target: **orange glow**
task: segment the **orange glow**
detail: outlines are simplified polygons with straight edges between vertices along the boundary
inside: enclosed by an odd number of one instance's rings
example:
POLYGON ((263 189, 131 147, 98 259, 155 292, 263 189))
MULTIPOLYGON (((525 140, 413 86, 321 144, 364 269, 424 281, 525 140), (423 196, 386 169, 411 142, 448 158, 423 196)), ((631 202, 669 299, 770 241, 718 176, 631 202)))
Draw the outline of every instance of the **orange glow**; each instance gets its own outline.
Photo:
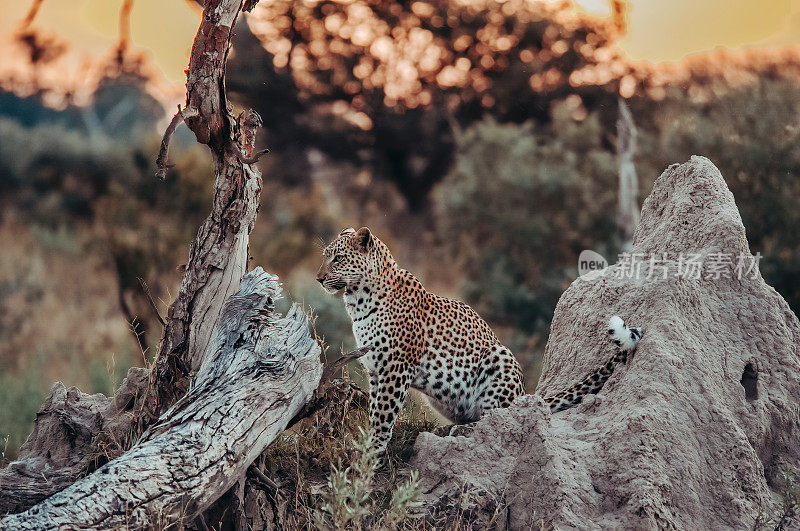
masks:
MULTIPOLYGON (((606 0, 576 0, 571 8, 564 1, 510 0, 451 0, 451 9, 442 9, 442 2, 417 0, 404 9, 399 3, 383 4, 399 22, 391 26, 374 12, 382 5, 353 0, 326 3, 275 0, 260 3, 249 22, 281 69, 291 65, 299 85, 313 91, 315 79, 309 68, 329 69, 333 80, 350 94, 377 89, 384 90, 387 101, 428 105, 433 94, 426 85, 473 91, 484 105, 489 100, 479 95, 492 87, 487 76, 520 61, 531 71, 530 86, 544 90, 556 83, 601 84, 623 79, 620 89, 627 94, 636 89, 655 90, 664 84, 713 70, 731 79, 744 76, 743 60, 724 50, 709 56, 734 69, 729 73, 701 58, 686 61, 686 69, 668 64, 656 68, 629 60, 652 62, 673 61, 722 46, 735 50, 800 44, 800 26, 792 22, 800 17, 800 0, 775 0, 767 3, 744 0, 631 0, 628 4, 606 0), (581 17, 612 17, 611 3, 628 18, 627 34, 617 41, 613 20, 604 30, 588 35, 575 51, 585 60, 565 80, 551 72, 552 62, 570 52, 571 34, 584 24, 581 17), (520 35, 503 24, 508 16, 515 16, 522 24, 551 17, 556 23, 546 28, 541 49, 520 46, 520 35), (446 42, 435 35, 437 28, 469 25, 483 11, 487 20, 474 32, 462 32, 446 42), (308 44, 295 46, 285 37, 293 21, 287 14, 292 6, 296 29, 308 44), (356 61, 344 64, 335 57, 358 56, 356 61)), ((19 0, 4 2, 4 15, 0 20, 0 78, 18 88, 37 85, 79 94, 97 75, 96 64, 109 56, 119 36, 118 17, 123 0, 45 0, 32 26, 69 45, 63 56, 33 71, 22 59, 22 49, 11 40, 32 3, 19 0)), ((180 101, 183 93, 184 71, 200 14, 193 1, 135 0, 131 17, 131 51, 141 55, 153 79, 154 91, 165 101, 180 101)), ((747 52, 738 57, 764 62, 766 68, 777 68, 776 58, 795 64, 792 51, 747 52)))
MULTIPOLYGON (((23 58, 21 49, 12 39, 31 4, 26 0, 3 1, 3 15, 0 19, 0 80, 14 79, 16 88, 32 83, 34 75, 38 86, 51 87, 80 94, 86 83, 94 80, 98 61, 108 58, 119 38, 119 13, 124 0, 71 0, 67 1, 45 0, 33 24, 33 28, 55 36, 69 46, 67 53, 52 64, 33 72, 23 58)), ((143 55, 155 81, 153 88, 163 100, 174 101, 182 98, 185 77, 183 71, 188 64, 188 56, 200 17, 199 11, 187 1, 135 0, 131 16, 131 31, 132 51, 143 55)))

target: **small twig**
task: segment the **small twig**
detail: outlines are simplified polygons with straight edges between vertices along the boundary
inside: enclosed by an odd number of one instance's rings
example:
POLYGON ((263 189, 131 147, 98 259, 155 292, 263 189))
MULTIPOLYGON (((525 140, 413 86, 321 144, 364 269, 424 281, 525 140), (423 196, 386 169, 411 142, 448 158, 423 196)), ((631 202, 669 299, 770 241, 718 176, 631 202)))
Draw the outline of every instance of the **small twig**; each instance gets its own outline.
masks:
POLYGON ((267 476, 260 470, 256 464, 252 464, 248 470, 249 474, 250 472, 253 477, 251 479, 262 486, 267 488, 273 491, 276 495, 280 495, 279 487, 272 479, 267 476))
POLYGON ((124 290, 120 287, 118 291, 118 299, 120 306, 120 308, 124 315, 127 323, 136 340, 142 355, 142 360, 146 365, 146 360, 145 351, 147 350, 146 333, 146 329, 140 330, 140 328, 145 328, 146 324, 135 315, 128 304, 124 294, 124 290))
POLYGON ((245 156, 240 147, 234 142, 230 145, 232 145, 237 156, 238 160, 244 164, 251 164, 255 163, 264 155, 270 152, 270 149, 264 149, 254 153, 253 155, 249 157, 245 156))
POLYGON ((245 478, 256 488, 260 489, 267 497, 268 502, 272 505, 272 509, 277 518, 279 510, 279 507, 285 499, 278 485, 272 479, 265 475, 259 467, 259 463, 255 462, 249 467, 245 478))
POLYGON ((329 364, 324 368, 317 391, 319 391, 327 382, 331 380, 336 373, 345 365, 350 362, 360 358, 372 349, 372 345, 368 345, 355 350, 349 353, 344 355, 335 361, 329 364))
POLYGON ((187 119, 198 115, 197 111, 189 108, 182 110, 179 103, 177 112, 173 117, 164 133, 156 163, 157 168, 156 175, 160 180, 164 180, 169 169, 175 165, 168 163, 168 153, 170 140, 176 129, 179 124, 187 119))
POLYGON ((209 528, 207 524, 203 515, 199 515, 195 518, 194 523, 199 527, 201 531, 209 531, 209 528))
POLYGON ((20 24, 20 30, 25 30, 31 26, 39 11, 42 5, 44 0, 34 0, 31 5, 24 19, 20 24))
POLYGON ((143 278, 137 277, 141 287, 147 298, 153 310, 155 315, 162 326, 165 326, 165 321, 160 314, 150 290, 143 278))
POLYGON ((287 430, 302 420, 313 415, 323 407, 321 398, 323 389, 328 382, 332 380, 334 375, 345 365, 350 362, 360 358, 372 349, 372 345, 368 345, 355 350, 341 357, 324 368, 319 384, 312 397, 303 407, 288 423, 286 427, 287 430))

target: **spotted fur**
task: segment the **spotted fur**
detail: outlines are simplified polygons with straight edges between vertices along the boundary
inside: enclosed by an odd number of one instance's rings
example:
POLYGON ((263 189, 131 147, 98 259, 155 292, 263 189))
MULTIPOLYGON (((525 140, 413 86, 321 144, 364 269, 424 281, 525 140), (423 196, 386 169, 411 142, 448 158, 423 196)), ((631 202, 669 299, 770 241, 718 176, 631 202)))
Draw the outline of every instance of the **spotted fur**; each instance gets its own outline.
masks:
MULTIPOLYGON (((467 304, 432 294, 410 272, 399 268, 385 244, 364 227, 356 231, 351 228, 343 230, 337 238, 325 248, 317 279, 330 294, 342 293, 358 346, 374 347, 361 360, 370 377, 370 422, 375 431, 379 451, 383 451, 391 437, 394 423, 410 387, 422 391, 439 412, 457 424, 476 421, 489 409, 508 406, 517 397, 525 393, 521 367, 509 349, 502 345, 489 326, 467 304)), ((609 377, 617 363, 623 362, 642 334, 638 329, 628 330, 619 318, 610 325, 612 336, 621 349, 613 359, 572 389, 545 399, 555 412, 580 401, 588 393, 596 393, 609 377)))
POLYGON ((615 355, 605 364, 594 371, 574 386, 555 395, 543 398, 549 404, 552 412, 557 412, 582 402, 583 398, 590 394, 597 394, 602 388, 619 364, 627 362, 628 355, 634 351, 642 335, 642 328, 627 328, 619 315, 610 318, 608 332, 618 349, 615 355))

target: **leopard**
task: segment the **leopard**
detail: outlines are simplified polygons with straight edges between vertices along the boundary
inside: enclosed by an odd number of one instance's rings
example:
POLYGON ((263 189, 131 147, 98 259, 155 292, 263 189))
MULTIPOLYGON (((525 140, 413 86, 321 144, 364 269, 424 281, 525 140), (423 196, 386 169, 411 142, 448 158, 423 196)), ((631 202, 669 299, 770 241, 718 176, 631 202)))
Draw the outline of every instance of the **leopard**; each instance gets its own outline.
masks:
MULTIPOLYGON (((489 410, 508 407, 518 397, 525 394, 522 368, 510 349, 504 346, 487 323, 466 303, 433 294, 410 272, 399 267, 388 247, 365 226, 359 229, 345 228, 322 252, 322 262, 315 278, 329 294, 342 296, 358 348, 367 352, 360 358, 369 379, 369 424, 374 433, 377 454, 384 457, 395 423, 410 388, 420 391, 434 409, 456 426, 477 421, 489 410)), ((628 328, 618 315, 608 321, 608 333, 617 348, 615 353, 607 362, 570 388, 551 396, 542 397, 553 413, 575 406, 587 396, 599 392, 618 366, 625 363, 642 336, 642 328, 628 328)))

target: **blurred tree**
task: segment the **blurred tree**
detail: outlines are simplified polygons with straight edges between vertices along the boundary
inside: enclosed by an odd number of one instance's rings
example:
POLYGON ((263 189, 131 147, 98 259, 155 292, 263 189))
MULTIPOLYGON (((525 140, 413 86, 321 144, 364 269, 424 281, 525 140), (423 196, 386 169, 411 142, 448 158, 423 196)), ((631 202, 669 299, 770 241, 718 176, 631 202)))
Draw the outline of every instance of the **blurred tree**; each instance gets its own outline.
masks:
MULTIPOLYGON (((379 174, 395 182, 414 211, 424 207, 430 189, 448 170, 453 155, 452 121, 464 127, 488 113, 502 121, 549 120, 550 103, 573 91, 572 85, 610 85, 613 94, 615 81, 630 68, 614 46, 620 25, 575 13, 568 2, 480 1, 466 3, 449 1, 413 2, 320 1, 299 3, 283 0, 260 5, 248 20, 268 53, 260 53, 243 28, 233 46, 244 53, 233 56, 228 73, 229 83, 247 105, 255 106, 262 115, 279 119, 287 113, 298 113, 282 123, 300 127, 309 143, 334 156, 359 157, 379 174), (277 98, 264 97, 268 91, 280 93, 277 98)), ((595 89, 586 91, 587 103, 606 101, 595 89)), ((270 142, 290 142, 296 136, 277 132, 270 142)))
POLYGON ((745 226, 752 251, 762 252, 761 270, 766 281, 778 290, 796 313, 800 313, 800 233, 796 230, 800 225, 800 94, 800 87, 796 80, 771 79, 765 77, 743 86, 716 89, 710 96, 696 101, 685 97, 681 92, 672 91, 667 99, 657 106, 645 102, 652 116, 651 136, 638 158, 646 167, 662 169, 673 162, 687 160, 692 154, 701 154, 710 158, 719 168, 734 196, 745 226))
MULTIPOLYGON (((317 0, 309 2, 278 1, 260 4, 247 20, 261 47, 243 26, 233 44, 237 53, 228 69, 228 80, 240 101, 257 109, 277 130, 269 140, 276 152, 313 146, 332 156, 369 166, 377 176, 393 181, 405 197, 412 212, 424 210, 429 190, 448 172, 454 151, 451 123, 465 127, 489 114, 501 122, 550 121, 550 104, 572 94, 579 96, 585 112, 595 112, 608 131, 603 143, 612 148, 617 95, 661 101, 668 87, 678 87, 692 98, 711 95, 721 87, 762 78, 800 78, 800 53, 784 51, 761 51, 736 54, 721 52, 677 65, 656 66, 629 62, 616 45, 626 30, 628 2, 613 0, 611 18, 604 20, 578 13, 570 2, 417 0, 413 2, 350 0, 317 0)), ((303 183, 305 157, 291 156, 286 165, 291 181, 303 183)))
POLYGON ((111 268, 117 273, 120 305, 128 320, 138 319, 143 330, 154 325, 154 316, 138 282, 140 276, 152 287, 156 297, 168 298, 165 291, 176 281, 178 273, 174 267, 186 259, 179 254, 192 236, 210 199, 212 178, 207 156, 199 146, 176 156, 170 179, 162 183, 153 177, 152 154, 158 144, 157 137, 131 136, 117 139, 102 132, 95 142, 89 142, 84 132, 46 123, 33 128, 26 128, 11 120, 0 118, 0 212, 15 212, 18 219, 50 229, 91 234, 91 246, 84 251, 105 255, 111 268))
POLYGON ((19 96, 13 92, 0 89, 0 117, 5 117, 13 119, 25 127, 33 127, 34 125, 48 123, 58 124, 68 128, 82 127, 83 124, 80 107, 69 105, 62 109, 54 109, 44 104, 41 92, 26 96, 19 96))
POLYGON ((435 192, 436 208, 443 238, 450 243, 466 275, 464 293, 482 315, 495 322, 509 325, 528 334, 546 329, 559 296, 577 274, 577 257, 582 249, 595 249, 603 255, 617 248, 614 227, 616 195, 616 160, 613 152, 602 145, 603 128, 593 113, 582 121, 573 120, 569 102, 554 104, 551 125, 521 124, 499 124, 492 119, 487 119, 456 135, 458 148, 454 167, 435 192))
POLYGON ((125 72, 117 75, 107 76, 102 79, 93 94, 91 105, 84 109, 84 113, 92 113, 91 120, 85 120, 110 137, 121 138, 141 137, 154 131, 159 120, 163 119, 165 114, 163 106, 146 90, 147 79, 137 72, 125 72))

